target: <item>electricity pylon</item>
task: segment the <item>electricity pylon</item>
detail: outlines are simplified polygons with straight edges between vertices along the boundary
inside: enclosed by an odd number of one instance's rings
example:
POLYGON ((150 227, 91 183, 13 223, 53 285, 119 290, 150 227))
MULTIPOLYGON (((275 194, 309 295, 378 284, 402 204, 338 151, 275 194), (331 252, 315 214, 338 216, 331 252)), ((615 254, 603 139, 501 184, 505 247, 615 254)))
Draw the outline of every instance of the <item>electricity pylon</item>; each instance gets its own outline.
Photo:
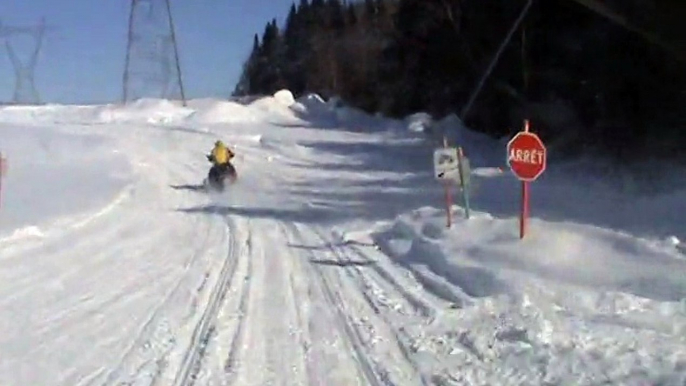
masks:
POLYGON ((34 27, 24 27, 0 26, 0 38, 4 38, 7 52, 13 66, 15 73, 15 87, 12 102, 15 104, 41 104, 40 97, 35 85, 35 71, 41 49, 46 28, 45 23, 45 19, 41 19, 39 25, 34 27), (35 46, 29 57, 27 62, 22 62, 15 50, 10 38, 16 35, 29 35, 33 37, 35 42, 35 46))
POLYGON ((157 97, 167 99, 175 99, 180 98, 185 106, 186 102, 182 79, 174 25, 169 0, 132 0, 129 19, 128 40, 123 78, 123 103, 145 97, 157 97))

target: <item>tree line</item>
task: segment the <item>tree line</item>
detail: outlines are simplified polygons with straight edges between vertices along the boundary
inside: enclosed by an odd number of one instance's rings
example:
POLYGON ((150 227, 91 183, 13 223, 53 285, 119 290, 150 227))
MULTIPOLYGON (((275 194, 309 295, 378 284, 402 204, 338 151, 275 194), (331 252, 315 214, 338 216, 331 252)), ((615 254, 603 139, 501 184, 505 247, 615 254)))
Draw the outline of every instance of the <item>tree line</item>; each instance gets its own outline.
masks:
MULTIPOLYGON (((508 43, 473 106, 463 118, 468 126, 497 137, 511 134, 520 129, 523 118, 530 118, 537 132, 560 153, 572 155, 595 152, 626 160, 632 157, 657 157, 686 158, 686 60, 646 38, 647 32, 638 33, 580 5, 590 1, 554 0, 534 1, 529 12, 508 43)), ((344 3, 340 0, 301 0, 292 5, 284 25, 278 26, 275 18, 267 23, 261 35, 255 34, 252 51, 244 64, 243 71, 233 96, 269 94, 286 87, 297 96, 314 91, 324 97, 339 96, 349 104, 370 112, 379 112, 392 117, 401 117, 421 110, 439 118, 452 113, 459 116, 500 45, 527 1, 477 0, 365 0, 344 3)), ((654 0, 617 0, 604 3, 617 3, 628 20, 650 20, 660 25, 659 13, 648 6, 654 0)))

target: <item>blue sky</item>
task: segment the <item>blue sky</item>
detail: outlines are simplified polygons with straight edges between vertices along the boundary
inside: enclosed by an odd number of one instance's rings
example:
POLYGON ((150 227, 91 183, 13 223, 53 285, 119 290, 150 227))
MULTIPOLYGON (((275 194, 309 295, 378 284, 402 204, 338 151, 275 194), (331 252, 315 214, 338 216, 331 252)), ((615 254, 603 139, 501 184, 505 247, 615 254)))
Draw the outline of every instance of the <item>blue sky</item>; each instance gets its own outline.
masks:
MULTIPOLYGON (((120 100, 122 93, 122 77, 124 65, 130 0, 1 0, 0 5, 0 24, 7 26, 35 25, 42 16, 53 29, 47 32, 36 70, 36 86, 43 102, 58 103, 100 103, 120 100)), ((187 97, 226 97, 232 92, 240 74, 242 65, 249 54, 255 33, 261 34, 266 23, 273 18, 282 26, 293 0, 171 0, 171 4, 179 47, 182 71, 187 97)), ((0 101, 11 100, 14 87, 14 72, 2 40, 0 41, 0 101)), ((28 38, 13 37, 12 41, 20 55, 25 55, 33 44, 28 38)))

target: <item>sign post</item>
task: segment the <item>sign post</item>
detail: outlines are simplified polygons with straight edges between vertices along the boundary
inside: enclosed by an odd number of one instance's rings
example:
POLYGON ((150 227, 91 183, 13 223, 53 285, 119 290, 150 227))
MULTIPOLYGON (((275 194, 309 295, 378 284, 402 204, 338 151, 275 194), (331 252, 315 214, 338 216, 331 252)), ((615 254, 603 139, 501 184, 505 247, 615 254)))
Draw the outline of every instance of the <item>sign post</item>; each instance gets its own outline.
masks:
POLYGON ((458 147, 457 152, 458 157, 459 173, 459 180, 464 202, 465 208, 465 215, 468 220, 470 216, 469 191, 471 170, 470 166, 469 159, 464 155, 462 147, 458 147))
POLYGON ((452 183, 459 178, 459 170, 457 149, 448 147, 447 138, 444 137, 443 148, 437 148, 434 152, 434 164, 435 178, 441 181, 444 186, 447 222, 447 227, 451 228, 452 217, 451 213, 452 199, 450 191, 450 187, 452 183))
POLYGON ((547 155, 547 149, 543 143, 537 135, 529 131, 529 121, 525 120, 524 130, 516 134, 507 144, 507 161, 510 168, 513 173, 522 183, 522 196, 520 222, 520 238, 524 238, 526 231, 526 224, 529 214, 529 184, 537 179, 544 171, 546 167, 547 155))

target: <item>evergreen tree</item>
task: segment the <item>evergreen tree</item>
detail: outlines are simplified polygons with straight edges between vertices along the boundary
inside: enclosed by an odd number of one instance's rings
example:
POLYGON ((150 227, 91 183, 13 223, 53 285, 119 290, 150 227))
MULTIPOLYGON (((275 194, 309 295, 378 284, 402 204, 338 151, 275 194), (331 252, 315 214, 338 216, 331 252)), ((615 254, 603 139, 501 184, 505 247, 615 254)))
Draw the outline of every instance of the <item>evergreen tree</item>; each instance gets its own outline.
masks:
POLYGON ((275 19, 266 25, 262 38, 262 43, 258 52, 254 83, 254 87, 251 87, 254 92, 258 94, 270 94, 276 91, 279 87, 283 85, 283 79, 282 68, 283 64, 282 49, 283 46, 275 19))
POLYGON ((235 96, 247 96, 255 93, 253 83, 257 77, 257 60, 261 49, 258 35, 255 33, 254 38, 253 47, 250 54, 243 67, 241 76, 232 95, 235 96))
POLYGON ((336 33, 336 38, 340 39, 342 33, 346 25, 343 5, 341 4, 340 0, 328 0, 326 4, 328 20, 329 27, 336 33))
POLYGON ((357 13, 356 13, 354 4, 350 3, 349 5, 348 3, 347 9, 346 22, 348 26, 354 26, 358 23, 357 13))
MULTIPOLYGON (((466 122, 470 127, 499 137, 519 128, 523 117, 532 119, 539 134, 561 152, 592 148, 621 157, 638 149, 669 155, 680 154, 685 158, 686 122, 686 46, 679 46, 679 34, 683 29, 679 0, 666 0, 658 5, 657 0, 607 0, 603 11, 594 10, 569 0, 547 0, 535 2, 524 22, 508 44, 472 106, 466 122), (608 18, 608 9, 622 17, 619 21, 608 18)), ((340 0, 301 0, 291 5, 282 34, 273 19, 266 25, 261 40, 255 35, 252 53, 245 64, 234 94, 271 93, 285 86, 298 95, 307 92, 341 96, 349 103, 371 112, 380 111, 397 117, 423 110, 440 117, 446 114, 460 113, 523 6, 522 2, 505 2, 501 0, 360 0, 344 3, 340 0)))

